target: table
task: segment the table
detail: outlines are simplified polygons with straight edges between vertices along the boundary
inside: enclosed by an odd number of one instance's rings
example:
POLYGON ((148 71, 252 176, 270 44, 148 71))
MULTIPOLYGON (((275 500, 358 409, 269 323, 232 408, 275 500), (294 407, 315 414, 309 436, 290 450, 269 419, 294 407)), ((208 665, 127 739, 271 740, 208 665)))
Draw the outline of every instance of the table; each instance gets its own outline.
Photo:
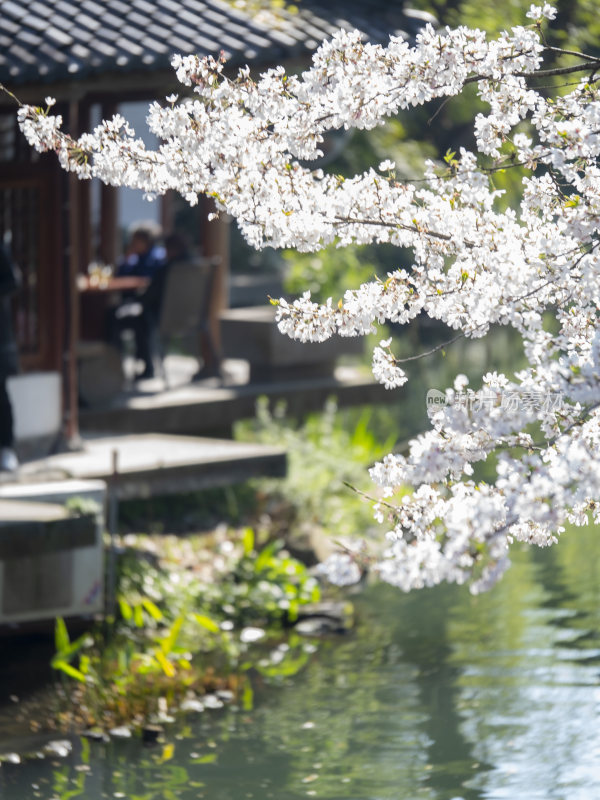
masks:
POLYGON ((109 342, 108 324, 110 309, 120 304, 124 293, 134 297, 144 291, 150 283, 150 277, 134 276, 112 276, 105 278, 81 274, 77 278, 77 287, 80 299, 80 310, 79 341, 77 349, 79 399, 91 408, 100 407, 109 403, 123 389, 124 377, 120 350, 109 342))
POLYGON ((106 341, 108 337, 107 330, 107 317, 109 308, 118 305, 124 292, 140 294, 150 285, 150 278, 139 276, 112 276, 104 280, 100 280, 84 274, 80 274, 77 279, 77 286, 80 297, 80 338, 85 341, 106 341))
POLYGON ((140 292, 147 288, 150 282, 150 278, 143 276, 112 276, 107 279, 99 279, 88 275, 80 274, 77 278, 77 287, 80 294, 97 293, 109 294, 114 292, 135 291, 140 292))

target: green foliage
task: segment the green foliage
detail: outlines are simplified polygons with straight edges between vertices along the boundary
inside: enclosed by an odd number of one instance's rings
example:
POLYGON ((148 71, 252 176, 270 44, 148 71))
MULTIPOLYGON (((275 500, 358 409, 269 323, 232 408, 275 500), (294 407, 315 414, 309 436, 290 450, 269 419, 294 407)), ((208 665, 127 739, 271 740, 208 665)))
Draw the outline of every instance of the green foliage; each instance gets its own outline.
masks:
POLYGON ((404 250, 388 245, 379 245, 349 246, 342 248, 331 245, 317 253, 298 253, 294 251, 284 251, 283 256, 286 267, 284 286, 286 293, 298 296, 308 289, 315 301, 324 302, 331 297, 337 302, 348 288, 358 288, 361 284, 371 280, 377 275, 385 275, 389 272, 409 265, 408 257, 404 250))
MULTIPOLYGON (((55 629, 55 654, 50 664, 66 680, 72 681, 69 712, 64 716, 70 723, 108 727, 123 723, 137 724, 154 716, 166 705, 175 707, 188 691, 200 695, 208 690, 226 688, 235 690, 243 684, 242 673, 255 663, 239 633, 248 623, 259 624, 272 636, 280 639, 283 625, 296 619, 300 606, 320 599, 320 586, 304 565, 289 555, 279 540, 260 545, 253 530, 245 529, 237 543, 229 540, 231 554, 220 578, 202 581, 183 563, 177 564, 171 556, 162 563, 141 557, 139 552, 130 551, 122 560, 117 601, 119 615, 108 627, 98 627, 92 632, 71 642, 64 619, 57 619, 55 629)), ((294 671, 299 654, 290 652, 279 669, 294 671)), ((189 555, 190 541, 185 542, 185 553, 189 555)))
POLYGON ((81 516, 94 515, 100 513, 101 507, 97 501, 88 497, 75 496, 68 499, 65 503, 65 507, 72 516, 81 516))
POLYGON ((87 665, 88 657, 80 652, 93 645, 93 638, 87 633, 71 642, 66 625, 63 619, 59 617, 56 621, 55 626, 55 654, 51 661, 52 668, 82 683, 86 681, 86 673, 85 668, 87 665), (71 662, 78 654, 80 667, 78 670, 71 662))
POLYGON ((297 619, 299 608, 303 605, 319 601, 321 595, 319 585, 315 578, 310 575, 305 565, 288 554, 281 540, 272 541, 258 551, 246 548, 252 543, 246 533, 244 552, 227 580, 223 585, 223 593, 227 600, 227 605, 233 607, 235 620, 279 621, 283 619, 292 622, 297 619))
POLYGON ((119 506, 119 523, 121 530, 132 531, 145 531, 159 534, 166 531, 177 533, 212 529, 224 519, 233 525, 242 524, 248 515, 252 514, 256 505, 255 492, 249 484, 241 484, 234 487, 223 487, 175 495, 157 496, 142 500, 123 501, 119 506))
POLYGON ((268 24, 277 26, 280 21, 282 11, 292 15, 298 13, 298 6, 294 3, 284 0, 224 0, 235 8, 240 10, 252 17, 263 14, 262 21, 268 24))
POLYGON ((257 417, 251 422, 239 423, 236 429, 237 438, 282 445, 286 449, 288 456, 288 472, 284 479, 259 481, 258 485, 263 494, 272 498, 280 497, 292 512, 292 525, 316 525, 337 538, 364 532, 374 525, 370 503, 348 488, 348 484, 362 491, 373 491, 373 486, 365 469, 393 448, 396 438, 394 428, 383 441, 369 427, 374 412, 369 408, 362 411, 351 427, 347 425, 348 417, 337 414, 337 405, 333 399, 328 402, 322 413, 310 415, 300 426, 285 418, 285 407, 280 407, 271 413, 266 397, 257 402, 257 417))

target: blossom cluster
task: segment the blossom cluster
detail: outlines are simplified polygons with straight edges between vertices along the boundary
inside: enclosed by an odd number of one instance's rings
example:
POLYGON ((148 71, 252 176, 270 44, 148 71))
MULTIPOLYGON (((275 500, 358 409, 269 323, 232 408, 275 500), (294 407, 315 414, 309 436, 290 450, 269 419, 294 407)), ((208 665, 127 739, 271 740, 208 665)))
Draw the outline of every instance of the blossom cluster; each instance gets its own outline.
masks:
MULTIPOLYGON (((333 335, 354 336, 376 332, 386 322, 406 324, 422 313, 445 323, 460 336, 483 337, 493 324, 510 325, 522 336, 528 366, 511 377, 490 372, 483 380, 483 390, 521 397, 559 397, 561 403, 450 403, 437 406, 431 416, 432 429, 414 439, 405 454, 391 454, 370 470, 381 497, 375 512, 387 529, 385 550, 369 555, 362 549, 336 555, 330 574, 345 583, 364 566, 405 590, 446 581, 469 582, 474 592, 491 586, 507 567, 509 547, 514 540, 546 546, 555 542, 567 523, 584 524, 590 516, 600 522, 600 251, 600 94, 597 59, 575 55, 571 73, 583 75, 573 87, 553 97, 536 86, 536 77, 546 75, 541 25, 556 12, 549 4, 529 10, 530 25, 515 27, 490 40, 480 30, 423 28, 414 45, 392 36, 387 47, 365 43, 358 32, 340 32, 316 50, 311 67, 300 75, 288 75, 282 67, 268 70, 255 82, 247 68, 229 77, 221 60, 176 56, 172 64, 187 96, 151 105, 147 122, 162 144, 150 152, 119 115, 76 140, 62 132, 60 117, 27 105, 19 111, 21 129, 34 148, 56 151, 64 167, 80 175, 159 194, 173 188, 193 204, 202 192, 214 197, 218 208, 234 216, 251 245, 316 250, 330 244, 385 242, 413 250, 413 265, 346 292, 340 303, 316 304, 308 293, 293 302, 279 301, 277 312, 281 331, 303 341, 322 341, 333 335), (420 182, 402 181, 391 160, 351 178, 327 174, 309 162, 318 158, 325 133, 333 128, 373 128, 398 111, 457 94, 474 82, 487 109, 473 119, 476 151, 460 150, 445 169, 427 161, 420 182), (519 207, 500 210, 492 180, 495 169, 522 168, 522 198, 519 207), (474 479, 474 465, 493 456, 498 463, 493 484, 474 479)), ((392 389, 408 379, 386 339, 374 350, 373 369, 376 378, 392 389)), ((465 377, 459 375, 451 393, 465 392, 465 377)))

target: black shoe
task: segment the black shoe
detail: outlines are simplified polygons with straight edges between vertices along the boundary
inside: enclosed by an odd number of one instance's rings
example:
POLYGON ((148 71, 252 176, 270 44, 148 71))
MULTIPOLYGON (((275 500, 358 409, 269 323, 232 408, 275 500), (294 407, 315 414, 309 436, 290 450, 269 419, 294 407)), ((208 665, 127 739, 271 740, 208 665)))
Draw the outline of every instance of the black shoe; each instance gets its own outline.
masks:
POLYGON ((154 367, 147 365, 142 373, 138 374, 135 379, 137 381, 150 379, 155 377, 154 367))
POLYGON ((219 366, 204 366, 196 372, 191 378, 192 382, 200 381, 205 379, 217 377, 221 377, 221 372, 219 366))

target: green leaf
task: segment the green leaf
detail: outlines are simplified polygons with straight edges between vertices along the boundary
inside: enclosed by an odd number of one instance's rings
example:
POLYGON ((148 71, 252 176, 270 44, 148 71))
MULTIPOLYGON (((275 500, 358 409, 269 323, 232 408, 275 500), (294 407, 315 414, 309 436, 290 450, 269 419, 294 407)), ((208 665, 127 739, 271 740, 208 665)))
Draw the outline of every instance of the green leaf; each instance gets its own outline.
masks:
POLYGON ((267 567, 271 565, 273 555, 277 549, 278 549, 282 546, 282 542, 279 540, 275 540, 266 546, 259 554, 255 562, 255 572, 258 574, 267 567))
POLYGON ((66 647, 56 653, 51 662, 52 667, 54 661, 59 660, 70 661, 77 652, 86 647, 90 647, 93 643, 93 639, 90 635, 86 633, 74 641, 69 643, 66 647))
POLYGON ((243 710, 247 711, 251 711, 253 709, 254 699, 254 694, 251 684, 247 683, 244 689, 242 697, 242 706, 243 710))
POLYGON ((194 613, 193 616, 197 623, 207 630, 213 633, 219 633, 220 629, 219 625, 213 620, 207 616, 202 614, 198 614, 194 613))
POLYGON ((254 549, 255 541, 255 537, 253 529, 248 526, 244 531, 242 539, 242 542, 245 555, 249 555, 254 549))
POLYGON ((66 625, 62 617, 57 617, 55 623, 55 647, 58 654, 65 651, 70 647, 70 640, 66 625))
POLYGON ((125 621, 131 621, 133 614, 132 608, 128 601, 124 597, 119 597, 118 600, 121 615, 125 621))
POLYGON ((173 758, 174 753, 175 751, 175 747, 173 743, 166 743, 163 747, 162 753, 157 763, 161 764, 173 758))
POLYGON ((141 603, 134 606, 133 613, 134 623, 136 627, 141 628, 144 626, 143 611, 141 603))
POLYGON ((167 655, 172 652, 183 623, 183 617, 179 615, 173 623, 168 635, 161 641, 161 649, 163 654, 167 655))
POLYGON ((91 663, 90 657, 84 654, 81 654, 79 662, 79 668, 83 675, 88 675, 91 663))
POLYGON ((173 665, 165 656, 164 652, 160 649, 155 649, 155 657, 167 677, 174 677, 175 673, 175 669, 173 665))
POLYGON ((69 676, 81 682, 85 683, 86 679, 85 675, 81 671, 77 669, 67 662, 63 660, 53 660, 52 664, 53 668, 63 672, 69 676))
POLYGON ((451 150, 449 148, 444 156, 444 160, 449 164, 454 160, 456 153, 456 152, 451 150))
POLYGON ((294 622, 298 619, 298 615, 299 603, 297 599, 292 599, 289 604, 288 613, 288 619, 290 622, 294 622))
POLYGON ((215 753, 211 753, 198 758, 191 759, 191 763, 198 764, 210 764, 216 762, 217 756, 215 753))
POLYGON ((142 598, 141 603, 144 608, 150 615, 153 619, 157 621, 161 621, 163 617, 163 614, 154 602, 148 598, 144 597, 146 598, 142 598))

